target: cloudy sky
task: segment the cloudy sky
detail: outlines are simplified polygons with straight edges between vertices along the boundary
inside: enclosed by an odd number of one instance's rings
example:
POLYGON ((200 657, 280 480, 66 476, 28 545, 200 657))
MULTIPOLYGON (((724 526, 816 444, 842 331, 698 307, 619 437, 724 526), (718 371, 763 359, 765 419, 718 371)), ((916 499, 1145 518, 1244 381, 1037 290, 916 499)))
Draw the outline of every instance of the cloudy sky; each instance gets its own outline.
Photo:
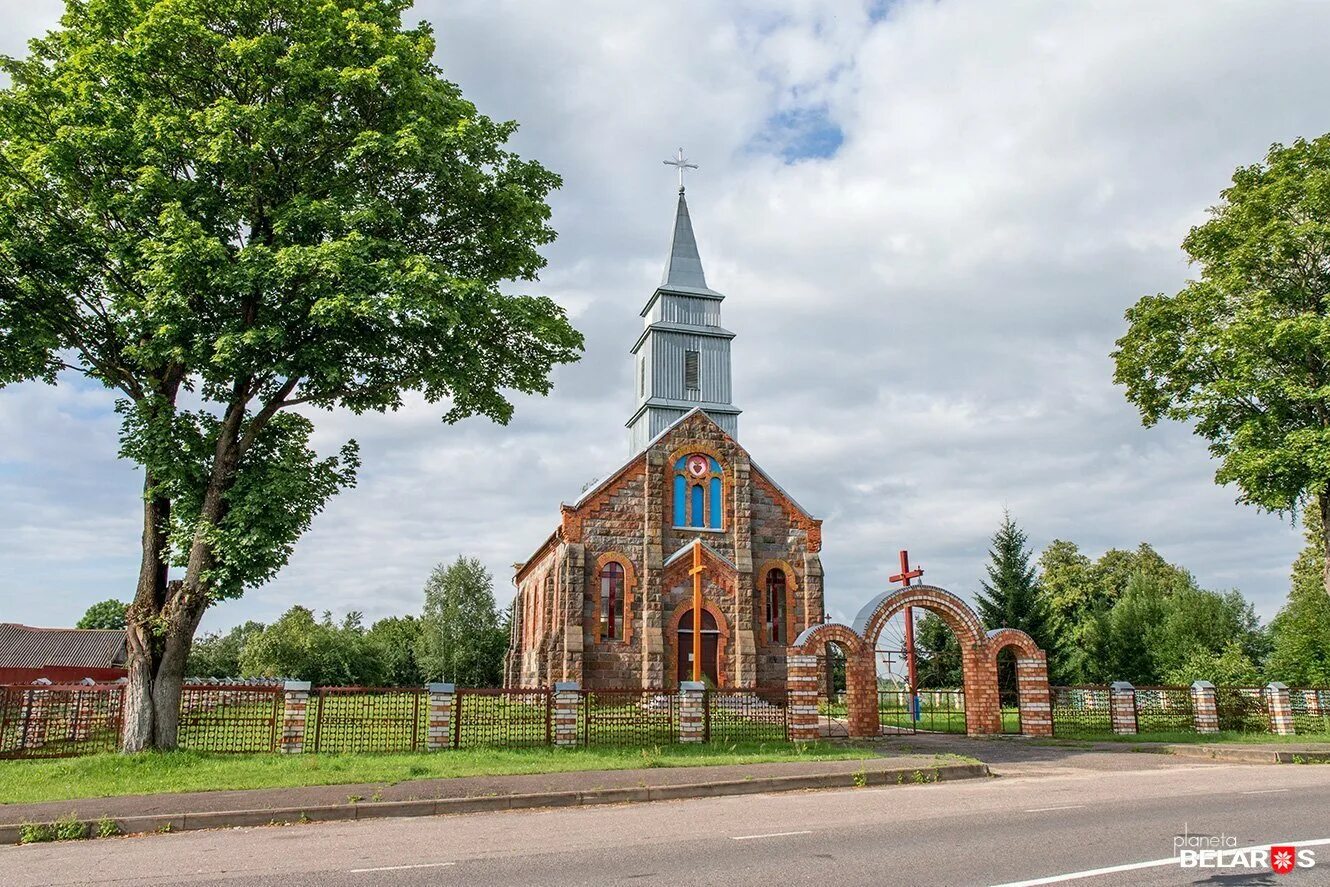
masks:
MULTIPOLYGON (((1110 353, 1126 308, 1143 294, 1176 290, 1190 273, 1179 245, 1239 165, 1259 160, 1270 143, 1330 130, 1324 97, 1330 74, 1330 4, 1292 3, 693 2, 647 3, 421 2, 409 15, 435 24, 441 68, 490 116, 521 121, 515 147, 565 176, 552 205, 559 238, 536 290, 558 299, 588 339, 585 359, 558 372, 552 397, 521 399, 510 427, 472 420, 450 427, 419 401, 390 416, 319 415, 319 444, 326 452, 355 436, 365 457, 359 485, 332 500, 277 580, 209 613, 204 629, 275 617, 294 603, 375 617, 418 610, 428 570, 463 553, 485 560, 505 601, 513 562, 525 559, 557 522, 558 506, 625 459, 632 387, 629 350, 666 254, 676 180, 660 162, 681 144, 702 169, 689 180, 689 200, 709 283, 726 294, 741 442, 824 526, 828 608, 843 619, 883 586, 904 546, 934 582, 969 597, 978 586, 989 536, 1008 507, 1040 549, 1055 537, 1074 540, 1091 554, 1148 541, 1211 588, 1239 587, 1267 618, 1279 607, 1300 536, 1286 521, 1234 503, 1235 491, 1216 486, 1204 444, 1179 425, 1146 430, 1111 379, 1110 353)), ((96 599, 131 596, 137 568, 139 475, 118 459, 111 396, 71 381, 56 388, 23 384, 0 393, 0 620, 69 625, 96 599)), ((24 38, 55 24, 58 0, 0 0, 0 52, 21 53, 24 38)))

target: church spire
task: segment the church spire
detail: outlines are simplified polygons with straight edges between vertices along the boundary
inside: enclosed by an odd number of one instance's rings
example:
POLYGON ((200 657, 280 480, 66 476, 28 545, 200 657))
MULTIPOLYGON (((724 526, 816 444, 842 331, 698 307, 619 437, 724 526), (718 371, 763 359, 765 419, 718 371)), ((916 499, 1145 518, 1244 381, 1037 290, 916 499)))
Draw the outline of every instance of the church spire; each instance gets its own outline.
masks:
POLYGON ((706 290, 707 286, 685 197, 684 189, 680 186, 670 254, 666 262, 660 285, 666 288, 680 287, 706 290))
POLYGON ((636 359, 635 386, 636 409, 628 422, 631 452, 638 453, 656 436, 694 409, 700 408, 730 436, 737 437, 737 419, 741 411, 732 404, 730 342, 735 334, 721 327, 720 308, 724 295, 707 287, 682 183, 683 170, 698 168, 686 160, 680 148, 677 158, 664 162, 679 169, 680 181, 671 244, 661 281, 641 311, 645 328, 631 350, 636 359))

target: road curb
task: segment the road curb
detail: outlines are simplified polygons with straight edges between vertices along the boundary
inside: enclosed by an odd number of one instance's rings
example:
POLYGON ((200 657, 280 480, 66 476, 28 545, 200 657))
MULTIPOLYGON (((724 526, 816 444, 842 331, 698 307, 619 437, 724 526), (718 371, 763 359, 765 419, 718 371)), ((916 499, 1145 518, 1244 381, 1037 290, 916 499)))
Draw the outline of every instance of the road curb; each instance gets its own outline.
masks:
MULTIPOLYGON (((119 817, 113 818, 120 834, 134 834, 287 824, 320 821, 349 821, 394 817, 449 815, 522 809, 549 808, 660 801, 790 791, 872 786, 921 784, 987 777, 990 769, 982 763, 872 769, 856 772, 808 774, 682 784, 453 798, 374 802, 359 802, 351 804, 119 817)), ((18 844, 21 824, 0 824, 0 844, 18 844)), ((85 819, 88 835, 96 834, 100 819, 85 819)))
POLYGON ((1202 745, 1169 745, 1161 749, 1167 753, 1177 756, 1236 763, 1290 764, 1303 763, 1330 763, 1330 751, 1312 751, 1257 749, 1244 749, 1228 747, 1209 747, 1202 745))

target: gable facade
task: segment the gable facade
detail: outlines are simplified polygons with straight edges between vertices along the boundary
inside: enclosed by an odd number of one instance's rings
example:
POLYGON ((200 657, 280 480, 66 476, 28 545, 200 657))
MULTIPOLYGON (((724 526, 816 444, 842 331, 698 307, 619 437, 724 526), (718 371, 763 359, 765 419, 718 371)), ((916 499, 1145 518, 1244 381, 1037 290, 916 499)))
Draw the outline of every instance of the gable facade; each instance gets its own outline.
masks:
POLYGON ((747 452, 700 408, 685 415, 615 473, 572 505, 563 505, 561 525, 538 551, 515 571, 517 594, 504 682, 511 687, 547 686, 558 681, 575 681, 590 689, 671 687, 690 677, 693 542, 702 541, 704 669, 716 686, 745 688, 784 686, 786 649, 802 630, 823 620, 821 521, 814 519, 753 464, 747 452), (700 500, 701 516, 692 506, 700 500))

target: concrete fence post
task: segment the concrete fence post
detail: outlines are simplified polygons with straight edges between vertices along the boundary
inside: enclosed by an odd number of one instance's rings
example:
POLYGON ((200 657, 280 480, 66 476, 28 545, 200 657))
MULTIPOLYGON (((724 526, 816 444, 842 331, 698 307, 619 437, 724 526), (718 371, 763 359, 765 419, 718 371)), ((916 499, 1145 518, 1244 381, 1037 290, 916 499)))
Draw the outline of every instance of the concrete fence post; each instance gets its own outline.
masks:
POLYGON ((578 725, 582 699, 579 681, 556 682, 554 687, 553 730, 553 744, 558 747, 576 747, 579 743, 578 725))
POLYGON ((818 700, 818 659, 816 655, 792 654, 787 656, 788 714, 787 712, 789 738, 794 741, 815 741, 819 739, 818 700))
POLYGON ((1110 684, 1110 709, 1113 732, 1117 734, 1137 734, 1138 730, 1136 707, 1135 688, 1130 682, 1118 681, 1110 684))
POLYGON ((705 741, 706 737, 705 721, 706 717, 706 703, 705 684, 701 682, 685 681, 680 683, 679 738, 680 743, 700 743, 705 741))
POLYGON ((307 722, 307 712, 311 686, 309 681, 285 681, 284 686, 284 705, 281 738, 279 744, 279 751, 284 754, 300 754, 304 752, 307 722))
POLYGON ((1271 682, 1266 688, 1270 720, 1271 732, 1278 735, 1293 735, 1295 731, 1291 701, 1288 687, 1280 682, 1271 682))
POLYGON ((1195 731, 1199 734, 1213 734, 1219 732, 1217 705, 1217 695, 1215 686, 1210 681, 1198 680, 1192 683, 1190 690, 1193 706, 1193 718, 1195 731))
POLYGON ((428 696, 426 751, 434 751, 452 748, 453 712, 456 689, 454 683, 429 683, 426 688, 428 696))

